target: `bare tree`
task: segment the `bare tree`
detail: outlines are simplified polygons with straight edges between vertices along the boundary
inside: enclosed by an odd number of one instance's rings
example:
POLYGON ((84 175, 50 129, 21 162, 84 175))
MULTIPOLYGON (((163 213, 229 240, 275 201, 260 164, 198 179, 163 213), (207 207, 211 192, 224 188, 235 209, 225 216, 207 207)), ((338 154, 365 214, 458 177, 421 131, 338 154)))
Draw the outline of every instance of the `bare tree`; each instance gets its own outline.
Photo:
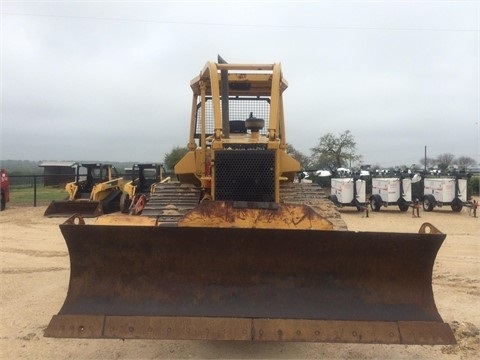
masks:
POLYGON ((448 169, 449 166, 453 165, 453 162, 455 157, 453 154, 449 153, 445 153, 437 156, 436 161, 436 163, 438 167, 440 170, 444 170, 448 169))
POLYGON ((473 158, 465 156, 462 156, 458 158, 453 162, 462 170, 466 170, 468 167, 475 166, 477 162, 473 158))
POLYGON ((347 130, 337 136, 331 133, 328 133, 320 138, 317 146, 311 149, 312 153, 312 163, 319 167, 327 167, 331 169, 335 169, 344 166, 351 166, 351 163, 360 159, 361 157, 355 153, 356 147, 356 143, 353 136, 349 130, 347 130))
POLYGON ((437 161, 436 159, 430 158, 426 157, 428 158, 421 158, 419 161, 419 163, 425 167, 427 169, 432 167, 436 165, 437 161))

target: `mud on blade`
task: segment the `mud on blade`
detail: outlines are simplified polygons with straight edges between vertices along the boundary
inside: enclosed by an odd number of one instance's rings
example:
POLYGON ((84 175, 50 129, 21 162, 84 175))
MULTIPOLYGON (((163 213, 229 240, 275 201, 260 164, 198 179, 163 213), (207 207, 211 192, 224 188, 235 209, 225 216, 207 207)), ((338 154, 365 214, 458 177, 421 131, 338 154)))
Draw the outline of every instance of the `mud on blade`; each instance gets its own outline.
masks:
POLYGON ((67 297, 59 315, 54 316, 46 331, 46 336, 59 337, 258 340, 437 344, 455 343, 451 329, 442 320, 435 306, 431 284, 434 259, 446 235, 432 233, 414 234, 335 231, 134 226, 80 225, 63 224, 61 230, 68 246, 71 262, 71 275, 67 297))

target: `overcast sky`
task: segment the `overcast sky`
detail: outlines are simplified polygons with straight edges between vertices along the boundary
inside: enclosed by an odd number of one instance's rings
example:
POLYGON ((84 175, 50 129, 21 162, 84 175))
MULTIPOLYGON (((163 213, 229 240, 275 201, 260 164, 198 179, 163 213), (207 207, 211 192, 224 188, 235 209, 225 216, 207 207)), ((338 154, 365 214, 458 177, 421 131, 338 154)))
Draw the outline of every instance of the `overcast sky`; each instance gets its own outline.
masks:
POLYGON ((164 155, 176 146, 186 146, 188 139, 191 98, 190 80, 198 74, 207 61, 216 60, 218 54, 231 63, 280 63, 289 87, 284 94, 287 141, 307 156, 325 133, 339 134, 350 129, 357 143, 357 153, 363 156, 363 163, 387 166, 419 164, 426 145, 429 158, 445 153, 479 159, 479 53, 480 5, 478 1, 415 1, 219 2, 37 1, 31 2, 1 1, 1 90, 0 159, 43 160, 163 161, 164 155))

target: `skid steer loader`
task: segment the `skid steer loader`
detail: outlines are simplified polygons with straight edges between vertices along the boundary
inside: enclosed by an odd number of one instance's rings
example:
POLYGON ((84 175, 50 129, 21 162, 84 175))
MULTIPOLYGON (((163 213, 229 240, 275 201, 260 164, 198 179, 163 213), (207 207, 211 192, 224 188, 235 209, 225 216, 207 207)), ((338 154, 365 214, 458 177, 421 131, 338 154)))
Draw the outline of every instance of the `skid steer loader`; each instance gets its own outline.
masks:
POLYGON ((423 224, 418 233, 350 232, 332 203, 318 186, 293 182, 301 165, 286 152, 287 147, 282 96, 287 86, 279 64, 228 64, 219 57, 219 62, 209 62, 191 82, 193 93, 188 153, 174 166, 179 183, 157 184, 154 195, 140 216, 117 214, 100 216, 94 224, 86 224, 80 216, 74 216, 59 226, 68 247, 71 263, 70 283, 63 307, 52 319, 45 332, 47 337, 133 339, 192 339, 215 340, 345 342, 402 344, 454 344, 455 339, 449 325, 444 323, 435 305, 431 281, 435 257, 445 237, 432 224, 423 224))
POLYGON ((149 199, 151 194, 155 192, 155 185, 158 183, 162 183, 169 182, 172 178, 163 176, 164 170, 163 165, 159 163, 137 163, 132 166, 132 180, 124 184, 123 191, 120 201, 120 211, 123 213, 128 213, 136 215, 141 213, 149 199))
POLYGON ((75 181, 66 184, 65 189, 68 194, 68 198, 61 201, 52 201, 43 214, 47 217, 69 217, 75 214, 79 214, 84 217, 97 217, 107 213, 119 211, 119 204, 123 186, 123 178, 118 177, 112 164, 87 163, 77 165, 75 181))

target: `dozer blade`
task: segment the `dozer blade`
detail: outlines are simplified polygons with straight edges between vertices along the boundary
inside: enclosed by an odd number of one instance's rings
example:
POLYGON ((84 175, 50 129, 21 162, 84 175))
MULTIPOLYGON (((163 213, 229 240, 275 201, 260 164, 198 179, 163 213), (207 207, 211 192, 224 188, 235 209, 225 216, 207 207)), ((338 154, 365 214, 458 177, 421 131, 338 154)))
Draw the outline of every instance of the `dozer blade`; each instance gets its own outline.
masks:
POLYGON ((435 305, 431 283, 434 259, 446 235, 436 233, 415 234, 308 230, 134 226, 76 225, 66 223, 60 226, 68 247, 71 261, 71 273, 67 297, 59 314, 53 317, 44 335, 50 337, 190 339, 225 340, 341 342, 425 344, 455 344, 455 339, 449 325, 443 322, 435 305))
POLYGON ((97 201, 79 201, 52 201, 45 211, 44 216, 49 217, 69 217, 75 214, 78 214, 85 218, 91 218, 100 216, 104 213, 102 204, 97 201))

